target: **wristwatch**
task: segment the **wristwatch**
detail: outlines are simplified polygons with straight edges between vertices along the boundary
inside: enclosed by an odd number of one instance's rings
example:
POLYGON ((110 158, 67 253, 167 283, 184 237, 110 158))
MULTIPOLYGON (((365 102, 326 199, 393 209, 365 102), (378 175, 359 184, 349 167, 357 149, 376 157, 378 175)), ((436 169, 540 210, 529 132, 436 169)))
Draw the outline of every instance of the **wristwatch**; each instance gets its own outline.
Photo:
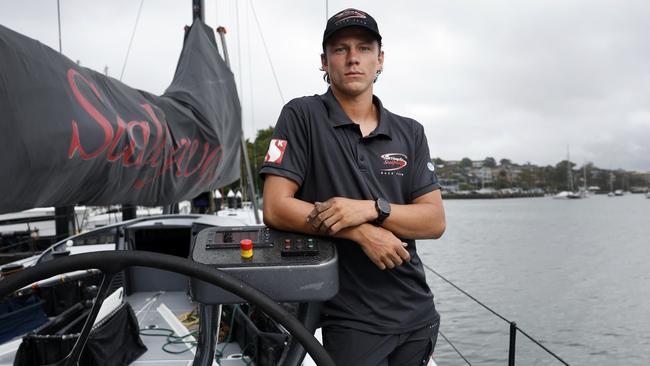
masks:
POLYGON ((375 202, 375 207, 377 211, 378 215, 378 217, 372 222, 376 225, 382 225, 383 223, 390 214, 391 210, 390 204, 386 199, 379 197, 375 202))

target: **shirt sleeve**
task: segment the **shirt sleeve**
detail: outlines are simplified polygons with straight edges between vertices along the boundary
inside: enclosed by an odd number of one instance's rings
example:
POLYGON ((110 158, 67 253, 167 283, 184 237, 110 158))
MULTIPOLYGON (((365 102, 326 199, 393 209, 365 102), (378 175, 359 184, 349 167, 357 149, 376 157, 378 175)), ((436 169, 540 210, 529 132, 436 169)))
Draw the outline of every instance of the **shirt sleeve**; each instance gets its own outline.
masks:
POLYGON ((431 192, 440 188, 437 176, 435 172, 435 166, 431 160, 427 139, 425 135, 423 125, 416 123, 417 128, 415 130, 415 148, 414 165, 412 169, 411 194, 411 201, 424 194, 431 192))
POLYGON ((262 166, 259 173, 263 180, 267 174, 281 176, 293 180, 301 187, 307 172, 309 153, 309 145, 308 124, 304 114, 300 110, 298 103, 294 100, 285 105, 282 110, 279 117, 262 166))

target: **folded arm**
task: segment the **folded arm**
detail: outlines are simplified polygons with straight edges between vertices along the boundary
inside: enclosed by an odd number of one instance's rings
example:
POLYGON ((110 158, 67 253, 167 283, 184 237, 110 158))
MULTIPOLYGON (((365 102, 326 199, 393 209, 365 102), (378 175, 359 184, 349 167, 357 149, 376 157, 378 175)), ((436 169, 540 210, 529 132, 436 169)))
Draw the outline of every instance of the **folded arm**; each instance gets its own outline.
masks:
MULTIPOLYGON (((436 190, 422 195, 416 198, 413 203, 404 205, 392 204, 390 216, 383 222, 382 227, 390 231, 399 237, 407 239, 416 239, 439 238, 445 230, 445 218, 440 191, 436 190)), ((308 221, 314 230, 324 233, 335 234, 345 228, 356 226, 362 223, 371 222, 379 216, 375 206, 375 201, 369 200, 358 200, 339 197, 334 197, 322 203, 316 203, 308 216, 308 221)))
POLYGON ((314 208, 313 204, 298 199, 294 197, 299 188, 297 183, 287 178, 267 174, 264 185, 264 223, 269 226, 281 230, 297 232, 312 235, 326 235, 351 240, 359 244, 364 252, 380 269, 393 268, 410 259, 410 255, 405 248, 405 244, 388 230, 366 223, 362 223, 342 229, 335 233, 323 233, 316 229, 307 221, 307 217, 314 208))

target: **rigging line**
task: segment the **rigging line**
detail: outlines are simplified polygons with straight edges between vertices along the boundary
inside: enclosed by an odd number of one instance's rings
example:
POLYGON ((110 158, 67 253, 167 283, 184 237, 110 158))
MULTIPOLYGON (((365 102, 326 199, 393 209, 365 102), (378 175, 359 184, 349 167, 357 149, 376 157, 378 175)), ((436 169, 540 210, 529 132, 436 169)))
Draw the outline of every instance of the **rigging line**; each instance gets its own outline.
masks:
POLYGON ((460 288, 456 285, 438 273, 429 266, 425 264, 423 264, 425 268, 426 268, 433 273, 455 288, 459 291, 464 294, 489 311, 506 322, 510 324, 510 321, 487 306, 475 298, 465 291, 460 288))
POLYGON ((266 44, 261 28, 253 3, 253 0, 249 0, 251 8, 257 27, 259 33, 261 38, 268 61, 270 65, 273 76, 283 105, 285 104, 285 100, 283 96, 277 76, 266 44))
POLYGON ((471 366, 471 364, 467 359, 456 347, 443 333, 444 332, 439 331, 439 333, 442 337, 453 349, 467 364, 471 366))
POLYGON ((57 11, 58 27, 59 47, 59 53, 62 53, 62 47, 61 28, 61 24, 60 5, 60 0, 57 0, 57 11))
MULTIPOLYGON (((249 100, 251 121, 251 125, 253 133, 253 167, 254 171, 257 171, 257 156, 255 138, 256 140, 256 135, 254 107, 253 76, 251 64, 252 64, 251 54, 250 31, 250 22, 249 13, 245 11, 245 22, 246 20, 245 28, 247 29, 246 38, 246 43, 248 63, 249 87, 249 100)), ((259 188, 257 182, 257 178, 253 180, 255 190, 259 195, 259 188)))
POLYGON ((253 128, 253 132, 255 132, 254 108, 253 97, 253 77, 251 65, 252 63, 251 55, 250 32, 250 25, 248 12, 245 12, 245 18, 246 22, 245 26, 247 30, 246 37, 247 59, 248 63, 249 87, 249 93, 251 121, 251 127, 253 128))
POLYGON ((123 65, 120 76, 119 80, 122 81, 125 70, 132 45, 135 35, 141 12, 143 6, 144 0, 141 0, 140 6, 139 7, 131 37, 123 65))
POLYGON ((244 90, 242 79, 241 55, 241 44, 240 35, 241 31, 239 15, 239 3, 237 0, 235 3, 235 8, 237 35, 237 46, 238 58, 237 56, 238 64, 238 69, 239 89, 238 87, 239 93, 240 103, 243 98, 244 90))
MULTIPOLYGON (((423 263, 423 266, 430 271, 452 286, 465 295, 492 313, 506 322, 511 324, 511 322, 478 300, 438 273, 429 266, 423 263)), ((534 343, 539 346, 559 361, 568 366, 568 364, 561 358, 538 341, 533 338, 526 333, 520 328, 516 327, 517 330, 534 343)))
POLYGON ((543 345, 541 343, 530 336, 517 326, 516 329, 531 341, 543 349, 548 353, 554 357, 559 361, 565 365, 568 366, 570 365, 553 352, 543 345))

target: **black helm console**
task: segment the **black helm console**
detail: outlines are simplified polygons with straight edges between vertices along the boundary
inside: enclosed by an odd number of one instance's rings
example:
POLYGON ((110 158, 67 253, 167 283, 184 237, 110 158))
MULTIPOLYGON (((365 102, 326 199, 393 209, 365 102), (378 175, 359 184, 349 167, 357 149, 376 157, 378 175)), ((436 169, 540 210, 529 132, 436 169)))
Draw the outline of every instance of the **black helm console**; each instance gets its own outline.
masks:
MULTIPOLYGON (((190 251, 190 259, 216 268, 244 281, 267 295, 272 299, 279 302, 301 302, 297 316, 307 330, 313 332, 319 316, 319 303, 333 297, 338 291, 338 271, 337 256, 334 243, 326 238, 305 235, 280 231, 261 226, 241 226, 237 227, 215 227, 204 229, 198 233, 190 251), (242 252, 241 241, 250 240, 253 244, 252 255, 242 252)), ((228 291, 199 279, 190 278, 190 289, 192 298, 200 303, 199 351, 195 355, 194 365, 211 365, 214 352, 214 341, 217 331, 215 326, 217 314, 215 306, 221 304, 246 302, 244 300, 228 291)), ((299 365, 306 353, 298 343, 292 341, 285 351, 281 364, 288 366, 299 365)))

